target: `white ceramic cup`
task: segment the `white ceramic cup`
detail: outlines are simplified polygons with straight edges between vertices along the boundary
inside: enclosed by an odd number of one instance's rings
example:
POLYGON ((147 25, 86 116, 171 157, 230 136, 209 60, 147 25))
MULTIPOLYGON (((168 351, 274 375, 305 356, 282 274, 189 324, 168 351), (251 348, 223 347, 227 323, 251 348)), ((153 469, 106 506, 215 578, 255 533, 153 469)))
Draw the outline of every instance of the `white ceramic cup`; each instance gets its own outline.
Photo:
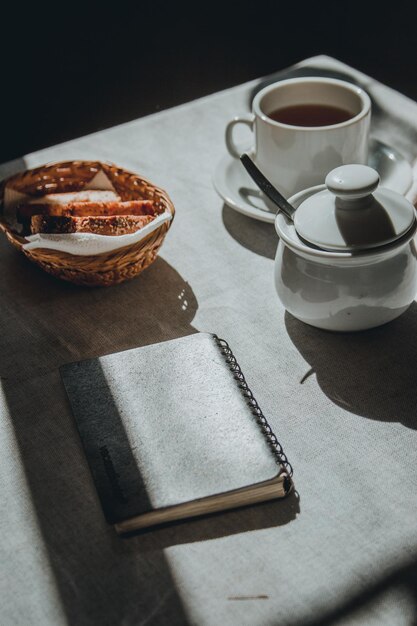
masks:
POLYGON ((257 93, 253 101, 253 113, 236 117, 227 124, 225 138, 227 148, 232 157, 239 158, 243 150, 236 145, 233 137, 235 125, 246 124, 254 133, 254 147, 252 154, 258 166, 268 179, 287 197, 304 189, 324 182, 325 177, 329 171, 340 165, 351 163, 367 164, 371 103, 370 98, 363 89, 353 84, 332 78, 310 77, 284 80, 266 87, 257 93), (299 126, 282 123, 269 118, 269 114, 278 109, 299 104, 319 104, 335 106, 350 112, 352 117, 344 122, 326 126, 299 126))

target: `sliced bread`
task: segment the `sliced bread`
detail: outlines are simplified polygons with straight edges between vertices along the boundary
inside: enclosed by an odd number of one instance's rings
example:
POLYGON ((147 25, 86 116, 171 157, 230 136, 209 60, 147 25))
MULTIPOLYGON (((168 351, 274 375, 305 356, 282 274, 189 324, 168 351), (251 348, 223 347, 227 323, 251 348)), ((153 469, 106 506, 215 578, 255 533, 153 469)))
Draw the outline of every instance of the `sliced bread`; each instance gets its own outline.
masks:
POLYGON ((86 216, 82 217, 72 216, 62 216, 34 215, 31 219, 31 230, 32 234, 39 233, 59 234, 74 233, 93 233, 103 235, 118 236, 132 233, 142 228, 156 217, 152 215, 146 215, 86 216))

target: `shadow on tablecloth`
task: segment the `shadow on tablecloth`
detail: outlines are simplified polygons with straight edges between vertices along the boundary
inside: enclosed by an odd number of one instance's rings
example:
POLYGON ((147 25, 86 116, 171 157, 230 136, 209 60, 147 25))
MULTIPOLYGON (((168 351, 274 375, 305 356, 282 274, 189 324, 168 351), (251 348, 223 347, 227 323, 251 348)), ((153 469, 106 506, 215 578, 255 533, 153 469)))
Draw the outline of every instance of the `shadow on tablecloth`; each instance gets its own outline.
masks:
POLYGON ((228 233, 241 245, 245 248, 261 256, 271 259, 275 258, 278 241, 278 237, 273 224, 262 222, 242 214, 225 204, 223 207, 222 215, 223 223, 228 233))
POLYGON ((28 261, 2 238, 0 242, 0 288, 2 311, 0 319, 0 378, 16 436, 16 455, 21 458, 41 534, 49 561, 45 566, 47 572, 52 568, 68 624, 131 624, 144 623, 185 624, 189 620, 164 551, 167 546, 206 540, 288 523, 300 510, 295 494, 284 501, 269 503, 160 529, 124 540, 117 537, 113 528, 105 523, 57 368, 64 363, 174 338, 197 332, 192 324, 198 305, 192 287, 161 257, 138 278, 111 288, 88 288, 75 286, 53 278, 28 261))
POLYGON ((387 324, 374 329, 355 333, 334 333, 321 330, 300 322, 287 312, 285 316, 286 328, 292 341, 305 360, 311 365, 311 373, 315 373, 319 386, 329 399, 339 406, 355 414, 379 421, 398 422, 411 429, 417 429, 417 304, 413 303, 402 316, 387 324))
POLYGON ((417 559, 413 558, 406 561, 393 564, 390 574, 375 579, 373 583, 369 584, 363 590, 349 591, 346 595, 346 599, 324 613, 313 616, 309 615, 307 610, 305 618, 293 620, 290 619, 286 622, 287 626, 334 626, 338 624, 368 624, 370 619, 376 624, 379 616, 383 617, 385 623, 388 611, 392 624, 406 624, 415 625, 417 621, 417 559), (388 597, 394 610, 385 604, 388 597))

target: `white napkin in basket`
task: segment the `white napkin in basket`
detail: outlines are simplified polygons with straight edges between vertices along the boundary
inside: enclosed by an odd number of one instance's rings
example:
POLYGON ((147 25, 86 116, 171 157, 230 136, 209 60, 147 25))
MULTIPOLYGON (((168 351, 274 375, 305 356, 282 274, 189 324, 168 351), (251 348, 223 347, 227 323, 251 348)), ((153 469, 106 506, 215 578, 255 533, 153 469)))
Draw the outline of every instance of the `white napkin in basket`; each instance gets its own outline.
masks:
POLYGON ((155 230, 163 223, 171 220, 173 215, 168 211, 159 215, 152 221, 139 230, 134 233, 118 236, 109 236, 90 233, 50 234, 37 234, 26 236, 28 243, 23 245, 23 249, 30 250, 38 248, 56 250, 76 255, 92 255, 106 253, 136 243, 140 241, 155 230))

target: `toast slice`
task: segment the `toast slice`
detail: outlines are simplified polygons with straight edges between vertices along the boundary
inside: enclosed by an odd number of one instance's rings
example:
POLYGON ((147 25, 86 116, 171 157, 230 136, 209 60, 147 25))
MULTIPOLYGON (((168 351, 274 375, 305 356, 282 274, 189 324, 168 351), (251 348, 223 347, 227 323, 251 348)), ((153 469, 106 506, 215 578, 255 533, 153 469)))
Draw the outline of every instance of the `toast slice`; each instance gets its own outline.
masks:
POLYGON ((157 212, 154 202, 147 200, 139 200, 135 201, 105 201, 101 202, 93 201, 73 201, 65 204, 57 203, 52 204, 39 202, 21 205, 18 210, 18 215, 22 220, 30 218, 35 215, 54 216, 73 216, 77 217, 100 216, 116 216, 153 215, 157 212))
POLYGON ((86 216, 82 217, 78 216, 61 216, 35 215, 31 217, 31 230, 32 234, 40 233, 57 234, 80 233, 91 233, 110 236, 118 236, 133 233, 142 228, 156 218, 152 215, 128 215, 86 216))
POLYGON ((103 202, 116 201, 121 199, 119 195, 114 191, 108 190, 83 190, 79 191, 47 194, 33 198, 28 201, 31 204, 45 204, 54 205, 59 204, 64 205, 70 202, 103 202))
POLYGON ((58 215, 59 207, 63 210, 66 205, 70 203, 99 203, 116 202, 121 199, 118 194, 110 190, 84 190, 80 191, 46 194, 39 197, 27 199, 23 202, 18 204, 16 208, 16 219, 22 225, 24 234, 30 232, 30 221, 32 215, 48 214, 50 208, 54 207, 55 211, 58 215))

